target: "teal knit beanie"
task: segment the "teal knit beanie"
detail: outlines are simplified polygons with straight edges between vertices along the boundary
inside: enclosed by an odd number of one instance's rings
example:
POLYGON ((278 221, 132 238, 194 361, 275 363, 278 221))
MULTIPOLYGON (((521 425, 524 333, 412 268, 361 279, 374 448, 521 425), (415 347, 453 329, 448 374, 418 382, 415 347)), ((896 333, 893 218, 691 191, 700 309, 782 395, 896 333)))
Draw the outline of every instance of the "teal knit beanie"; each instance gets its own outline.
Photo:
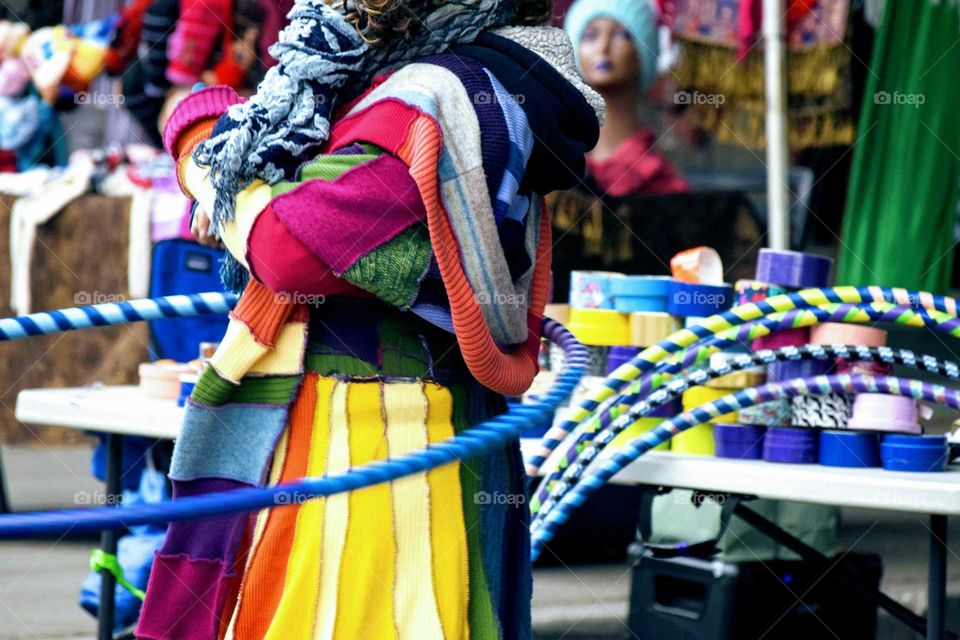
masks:
POLYGON ((580 43, 588 25, 597 18, 609 18, 623 25, 632 35, 639 58, 641 73, 641 90, 650 84, 656 76, 657 59, 659 55, 659 45, 657 23, 657 14, 651 0, 576 0, 565 16, 564 27, 574 46, 574 51, 579 65, 579 51, 580 43))

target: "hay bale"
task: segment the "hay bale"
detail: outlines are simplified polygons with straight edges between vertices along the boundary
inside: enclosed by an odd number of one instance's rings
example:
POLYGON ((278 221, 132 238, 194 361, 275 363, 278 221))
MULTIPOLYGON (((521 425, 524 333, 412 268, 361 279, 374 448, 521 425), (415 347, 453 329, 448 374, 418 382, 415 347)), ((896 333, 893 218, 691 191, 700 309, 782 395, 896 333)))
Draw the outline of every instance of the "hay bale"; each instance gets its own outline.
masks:
MULTIPOLYGON (((0 344, 0 443, 23 443, 65 444, 84 441, 87 437, 79 432, 57 428, 21 424, 13 417, 17 392, 25 388, 82 386, 98 382, 109 384, 134 384, 137 380, 137 365, 148 359, 149 329, 143 322, 132 325, 91 329, 0 344)), ((50 310, 86 304, 127 299, 127 260, 129 225, 129 199, 87 195, 77 200, 38 231, 31 268, 32 305, 34 310, 50 310)), ((0 251, 0 308, 5 316, 12 315, 9 305, 10 283, 9 251, 0 251)), ((0 247, 9 247, 9 222, 12 199, 4 195, 0 209, 0 247)))

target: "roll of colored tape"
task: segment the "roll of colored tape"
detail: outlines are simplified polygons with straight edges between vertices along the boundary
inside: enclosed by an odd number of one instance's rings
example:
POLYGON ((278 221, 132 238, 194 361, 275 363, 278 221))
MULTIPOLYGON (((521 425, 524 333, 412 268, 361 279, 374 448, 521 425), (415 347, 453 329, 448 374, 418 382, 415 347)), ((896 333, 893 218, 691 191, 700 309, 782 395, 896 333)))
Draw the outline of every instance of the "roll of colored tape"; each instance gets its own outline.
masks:
POLYGON ((879 328, 863 325, 836 323, 824 323, 810 328, 810 342, 814 344, 831 345, 837 344, 842 345, 862 345, 870 347, 876 347, 885 346, 887 341, 887 332, 879 328))
POLYGON ((770 364, 767 368, 767 378, 768 382, 784 382, 799 378, 804 378, 828 374, 833 367, 833 363, 828 360, 806 359, 808 360, 790 360, 778 361, 770 364))
POLYGON ((947 465, 949 449, 946 436, 933 435, 925 436, 897 435, 888 435, 883 438, 881 445, 881 456, 883 468, 895 471, 930 472, 944 471, 947 465))
POLYGON ((590 309, 605 309, 612 310, 614 306, 610 288, 612 280, 625 277, 622 273, 599 271, 572 271, 570 285, 570 306, 575 308, 590 309))
POLYGON ((712 423, 704 423, 683 431, 676 435, 671 440, 671 451, 675 453, 708 456, 713 456, 716 450, 712 427, 712 423))
POLYGON ((848 425, 850 429, 918 434, 922 432, 918 419, 918 410, 916 402, 913 398, 883 394, 863 393, 857 395, 853 403, 852 412, 848 425))
POLYGON ((809 327, 788 329, 755 339, 752 343, 752 348, 756 351, 767 349, 775 350, 788 346, 797 346, 804 345, 809 343, 809 327))
POLYGON ((733 298, 733 290, 730 284, 717 285, 694 284, 674 281, 671 286, 671 292, 668 301, 668 312, 673 315, 681 317, 707 317, 724 311, 732 306, 733 298))
POLYGON ((820 432, 819 451, 819 464, 826 466, 860 468, 879 467, 881 463, 880 458, 880 444, 877 434, 846 431, 827 431, 820 432))
MULTIPOLYGON (((701 386, 691 388, 682 393, 682 402, 684 411, 688 411, 702 405, 719 399, 729 394, 731 390, 725 389, 719 389, 701 386)), ((719 422, 733 423, 737 422, 737 417, 736 413, 729 413, 713 418, 710 422, 714 423, 719 422)))
POLYGON ((667 309, 667 303, 671 287, 672 278, 660 276, 626 276, 621 278, 615 278, 610 281, 610 288, 615 310, 626 313, 637 312, 644 312, 665 313, 667 309))
POLYGON ((816 254, 768 249, 760 249, 756 271, 756 280, 767 282, 785 287, 799 289, 815 287, 825 287, 829 284, 833 261, 829 258, 816 254))
POLYGON ((739 305, 758 302, 770 297, 787 293, 787 289, 783 287, 755 280, 738 280, 734 285, 736 304, 739 305))
POLYGON ((879 362, 867 362, 849 361, 841 359, 837 359, 836 364, 836 374, 863 375, 890 375, 893 370, 893 365, 879 362))
POLYGON ((565 326, 569 325, 570 305, 566 304, 547 304, 544 311, 544 316, 548 317, 565 326))
POLYGON ((673 417, 681 413, 683 409, 681 399, 676 397, 675 399, 653 410, 647 417, 657 417, 668 418, 673 417))
POLYGON ((807 464, 816 462, 818 458, 817 449, 818 442, 817 433, 811 430, 774 427, 768 429, 764 437, 763 450, 763 459, 772 462, 798 464, 807 464))
POLYGON ((731 390, 741 389, 760 385, 764 383, 767 375, 761 370, 742 370, 715 378, 707 382, 705 386, 718 389, 731 390))
POLYGON ((740 410, 738 415, 740 423, 761 426, 790 426, 792 412, 790 401, 782 397, 772 401, 751 406, 740 410))
POLYGON ((572 307, 570 311, 570 322, 568 328, 573 335, 581 342, 586 345, 603 346, 621 346, 630 345, 631 338, 629 316, 612 310, 600 309, 591 309, 572 307))
MULTIPOLYGON (((646 432, 651 430, 664 421, 665 418, 649 416, 637 420, 614 438, 608 446, 609 450, 613 451, 646 432)), ((653 449, 654 450, 666 451, 670 449, 670 439, 653 449)))
POLYGON ((713 428, 713 434, 715 443, 716 457, 738 459, 761 459, 763 451, 763 441, 766 430, 764 427, 725 423, 714 423, 713 428))
MULTIPOLYGON (((733 389, 738 389, 760 385, 766 381, 766 367, 759 366, 740 370, 708 381, 705 386, 716 388, 733 389)), ((712 354, 709 359, 710 366, 716 368, 733 361, 745 354, 731 351, 725 351, 712 354)))
POLYGON ((633 359, 641 350, 639 347, 623 346, 613 346, 609 348, 606 361, 606 375, 612 372, 617 368, 633 359))
POLYGON ((721 259, 716 250, 705 246, 701 246, 680 252, 673 257, 670 262, 671 270, 674 279, 683 282, 698 284, 723 285, 723 268, 721 259))
POLYGON ((637 312, 629 314, 630 338, 629 344, 636 347, 646 348, 659 342, 679 330, 681 326, 677 318, 666 313, 637 312))
POLYGON ((822 395, 793 396, 790 401, 791 405, 790 424, 794 427, 840 429, 847 428, 851 413, 852 400, 850 395, 844 394, 826 394, 822 395))

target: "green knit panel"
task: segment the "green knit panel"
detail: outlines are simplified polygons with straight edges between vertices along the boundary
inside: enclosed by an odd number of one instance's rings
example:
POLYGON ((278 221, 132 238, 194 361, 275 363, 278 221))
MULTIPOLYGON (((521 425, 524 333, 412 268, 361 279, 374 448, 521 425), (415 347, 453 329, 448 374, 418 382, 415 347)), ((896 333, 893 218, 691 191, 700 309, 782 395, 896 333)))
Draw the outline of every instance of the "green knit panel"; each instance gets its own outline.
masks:
POLYGON ((381 374, 376 365, 346 354, 307 353, 305 360, 306 371, 323 376, 373 377, 381 374))
POLYGON ((238 386, 220 377, 212 366, 207 366, 202 373, 191 396, 193 401, 210 406, 217 406, 228 403, 238 403, 284 405, 291 402, 301 379, 300 375, 284 376, 244 377, 238 386))
POLYGON ((302 379, 301 375, 283 376, 245 377, 231 397, 231 402, 253 404, 264 404, 285 405, 291 402, 302 379))
POLYGON ((214 406, 218 406, 228 402, 236 386, 230 382, 220 377, 216 370, 211 366, 205 367, 198 380, 191 395, 191 400, 205 405, 214 406))
POLYGON ((428 229, 423 225, 415 224, 360 258, 342 274, 343 279, 360 288, 372 293, 382 300, 398 308, 407 309, 412 305, 418 293, 421 279, 428 269, 432 251, 428 229))
POLYGON ((365 153, 359 154, 345 154, 341 155, 327 154, 319 156, 314 160, 302 166, 299 173, 299 179, 294 181, 282 181, 272 186, 272 197, 276 198, 294 189, 307 181, 314 180, 334 181, 349 170, 377 158, 385 152, 381 148, 368 144, 362 144, 365 153))
POLYGON ((409 318, 395 312, 379 317, 379 323, 382 369, 386 374, 424 379, 430 379, 430 356, 427 352, 420 333, 409 329, 409 318))
MULTIPOLYGON (((483 474, 482 457, 476 456, 460 461, 460 476, 465 529, 467 538, 469 581, 468 615, 472 640, 499 640, 499 622, 492 603, 483 562, 480 515, 480 505, 478 500, 483 474)), ((453 410, 452 421, 455 433, 459 433, 470 427, 468 404, 473 398, 463 383, 449 386, 453 402, 453 410)), ((502 455, 499 450, 494 450, 490 455, 502 455)))

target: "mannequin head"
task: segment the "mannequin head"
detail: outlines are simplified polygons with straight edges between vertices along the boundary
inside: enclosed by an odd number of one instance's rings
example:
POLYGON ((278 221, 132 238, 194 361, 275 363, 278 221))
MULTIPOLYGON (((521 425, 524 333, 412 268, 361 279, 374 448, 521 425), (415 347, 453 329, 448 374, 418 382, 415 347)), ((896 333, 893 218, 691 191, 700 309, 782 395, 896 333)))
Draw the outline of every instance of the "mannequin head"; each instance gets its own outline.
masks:
POLYGON ((584 31, 578 47, 578 56, 582 73, 588 84, 602 93, 614 90, 629 90, 635 92, 639 92, 641 80, 640 57, 633 36, 624 25, 610 18, 600 17, 591 21, 584 31))
POLYGON ((587 82, 602 94, 627 91, 637 94, 643 91, 655 78, 659 48, 656 10, 651 0, 576 0, 565 17, 564 27, 571 39, 581 72, 587 82))

